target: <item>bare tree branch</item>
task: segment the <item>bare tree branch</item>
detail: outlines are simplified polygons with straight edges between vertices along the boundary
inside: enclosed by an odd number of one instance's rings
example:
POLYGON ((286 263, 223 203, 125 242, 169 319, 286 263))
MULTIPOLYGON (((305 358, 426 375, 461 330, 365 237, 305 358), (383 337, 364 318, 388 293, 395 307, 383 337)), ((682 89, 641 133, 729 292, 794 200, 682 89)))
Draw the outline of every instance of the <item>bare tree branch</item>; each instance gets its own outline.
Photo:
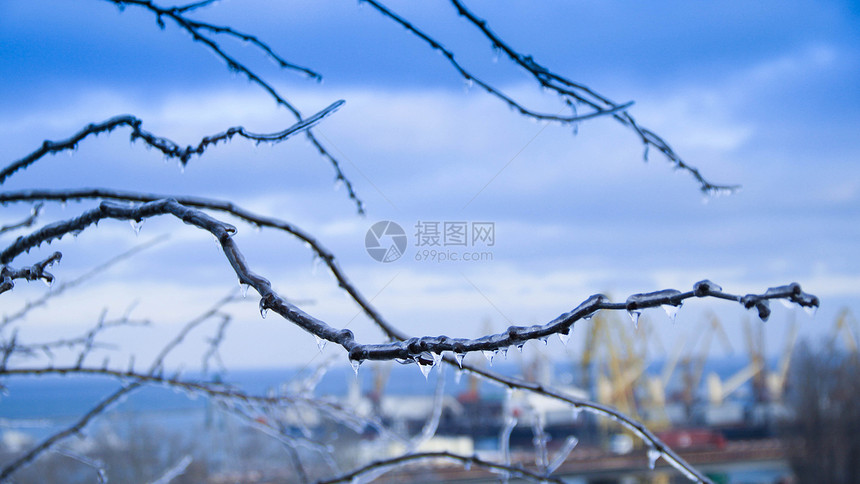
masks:
POLYGON ((519 53, 492 31, 485 20, 478 17, 468 10, 460 0, 451 0, 458 13, 480 30, 491 43, 494 50, 502 52, 515 63, 532 75, 542 88, 559 95, 565 105, 575 112, 577 103, 583 104, 594 110, 590 114, 579 116, 556 116, 537 113, 528 109, 490 84, 476 77, 455 60, 454 52, 446 48, 442 44, 407 20, 376 0, 359 0, 370 5, 384 16, 392 20, 426 43, 433 49, 439 51, 466 82, 476 84, 490 95, 498 98, 525 116, 540 120, 547 120, 569 124, 604 115, 609 115, 624 125, 634 130, 646 147, 644 158, 648 160, 648 148, 653 147, 661 152, 678 169, 689 172, 696 180, 705 194, 713 195, 733 192, 740 188, 738 185, 721 185, 712 183, 703 177, 698 169, 686 163, 663 139, 653 132, 640 126, 627 111, 634 102, 616 103, 586 86, 572 81, 537 63, 532 56, 519 53))
POLYGON ((60 261, 63 255, 59 252, 54 252, 51 256, 29 267, 18 269, 13 269, 4 262, 0 271, 0 294, 10 290, 14 287, 14 279, 23 279, 30 281, 43 280, 48 286, 52 285, 55 279, 53 275, 45 270, 49 266, 60 261))
POLYGON ((148 145, 162 152, 165 157, 178 159, 185 166, 193 155, 201 156, 207 148, 221 142, 226 142, 237 136, 260 143, 279 143, 298 133, 306 131, 324 119, 342 106, 345 101, 339 100, 319 112, 277 133, 261 134, 251 132, 240 126, 230 128, 222 132, 202 138, 196 146, 189 145, 184 148, 169 139, 157 136, 141 128, 142 120, 130 115, 118 116, 98 124, 90 124, 68 139, 57 141, 45 141, 40 148, 0 170, 0 184, 17 171, 28 167, 46 155, 77 148, 77 144, 89 136, 111 131, 123 125, 132 128, 131 141, 142 140, 148 145))
POLYGON ((465 465, 482 467, 497 472, 502 472, 539 482, 550 482, 563 484, 563 479, 550 477, 523 467, 503 464, 483 459, 476 456, 466 456, 447 451, 440 452, 422 452, 407 454, 387 459, 378 460, 340 476, 334 478, 317 481, 317 484, 333 484, 341 482, 349 482, 366 474, 378 470, 397 466, 407 463, 417 461, 428 461, 442 459, 452 461, 457 461, 465 465))
POLYGON ((21 319, 34 308, 43 306, 50 300, 79 285, 106 270, 116 264, 133 256, 138 253, 162 242, 169 238, 169 234, 163 234, 151 240, 135 246, 128 250, 94 267, 82 275, 73 280, 62 282, 56 286, 52 286, 52 290, 43 294, 42 296, 34 300, 28 302, 17 312, 10 315, 4 315, 0 325, 0 331, 13 322, 21 319))
POLYGON ((31 214, 26 218, 20 222, 11 224, 6 226, 0 226, 0 235, 20 228, 24 228, 32 226, 38 218, 41 212, 42 204, 35 204, 31 210, 31 214))
POLYGON ((101 414, 109 407, 125 395, 138 388, 142 384, 139 382, 134 382, 121 388, 103 400, 88 411, 84 416, 71 426, 49 437, 28 452, 11 463, 0 469, 0 482, 5 481, 10 476, 22 467, 30 463, 40 455, 52 447, 58 442, 81 431, 91 420, 101 414))
MULTIPOLYGON (((270 56, 284 68, 297 68, 276 55, 270 47, 253 36, 238 32, 228 27, 218 26, 189 19, 183 14, 209 4, 206 2, 200 2, 182 7, 166 8, 160 7, 148 0, 106 0, 122 8, 128 5, 135 5, 146 9, 155 14, 157 23, 163 29, 165 25, 163 19, 168 18, 191 35, 194 41, 200 42, 224 62, 230 71, 241 74, 251 82, 259 86, 273 98, 277 105, 284 107, 299 121, 303 120, 301 113, 294 105, 281 96, 275 88, 240 61, 226 53, 216 41, 204 34, 204 31, 216 34, 224 34, 250 43, 270 56)), ((338 160, 322 144, 309 129, 305 134, 321 156, 329 161, 335 171, 335 181, 343 184, 349 197, 355 203, 358 214, 364 214, 363 202, 359 199, 350 180, 344 173, 338 160)), ((320 80, 321 76, 305 68, 298 68, 312 78, 320 80)))

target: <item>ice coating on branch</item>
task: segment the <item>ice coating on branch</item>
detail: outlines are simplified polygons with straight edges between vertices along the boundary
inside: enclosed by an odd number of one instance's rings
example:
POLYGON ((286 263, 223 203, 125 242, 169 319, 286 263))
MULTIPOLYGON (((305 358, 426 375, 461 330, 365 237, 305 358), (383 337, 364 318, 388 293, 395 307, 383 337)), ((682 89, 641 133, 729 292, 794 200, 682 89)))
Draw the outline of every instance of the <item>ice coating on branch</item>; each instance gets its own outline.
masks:
POLYGON ((705 296, 712 292, 722 292, 722 287, 716 284, 709 280, 703 280, 694 284, 693 290, 696 296, 701 297, 705 296))
POLYGON ((753 294, 749 294, 742 297, 740 301, 743 306, 747 309, 751 309, 755 308, 758 312, 759 318, 763 321, 767 321, 771 313, 768 300, 760 296, 753 294))

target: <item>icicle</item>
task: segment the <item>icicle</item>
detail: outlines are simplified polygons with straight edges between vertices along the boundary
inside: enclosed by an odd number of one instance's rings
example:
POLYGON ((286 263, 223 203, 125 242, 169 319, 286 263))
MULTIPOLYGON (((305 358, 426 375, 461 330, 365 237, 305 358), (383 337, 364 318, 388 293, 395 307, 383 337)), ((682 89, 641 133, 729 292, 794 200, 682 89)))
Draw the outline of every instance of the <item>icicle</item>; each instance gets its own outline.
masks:
POLYGON ((675 322, 677 314, 682 305, 681 303, 676 306, 669 304, 665 304, 661 306, 662 308, 673 323, 675 322))
POLYGON ((803 306, 804 311, 811 317, 815 317, 816 314, 818 309, 818 306, 803 306))
POLYGON ((519 344, 517 345, 516 346, 517 349, 521 354, 523 351, 524 344, 519 344))
POLYGON ((136 236, 139 235, 141 229, 144 222, 144 219, 130 219, 129 221, 132 228, 136 236))
POLYGON ((455 359, 458 364, 459 368, 462 369, 463 363, 463 361, 465 357, 465 353, 454 353, 454 355, 455 359))
POLYGON ((429 379, 429 374, 434 365, 433 363, 421 358, 421 355, 415 355, 414 360, 422 374, 424 375, 426 381, 429 379))
POLYGON ((319 350, 321 352, 323 351, 326 345, 327 341, 324 339, 315 334, 314 333, 314 337, 319 350))
POLYGON ((566 333, 562 332, 556 333, 559 339, 565 347, 568 343, 571 337, 570 331, 566 332, 566 333))
POLYGON ((50 277, 44 277, 40 279, 42 280, 42 281, 49 289, 52 288, 52 287, 54 283, 54 278, 50 277))
POLYGON ((243 299, 246 298, 249 290, 250 286, 249 284, 243 283, 240 279, 239 284, 240 288, 243 299))
POLYGON ((438 365, 442 359, 442 353, 438 353, 433 352, 429 353, 431 354, 433 360, 433 364, 432 366, 434 367, 438 365))
POLYGON ((343 179, 339 177, 338 179, 337 177, 334 183, 334 191, 338 191, 342 188, 344 184, 344 180, 343 179))
POLYGON ((572 409, 572 420, 574 421, 578 421, 580 416, 582 412, 582 408, 578 406, 573 406, 572 409))
POLYGON ((362 362, 359 360, 355 360, 349 359, 350 363, 354 371, 356 377, 357 379, 358 375, 359 368, 362 362))
POLYGON ((642 312, 641 310, 627 310, 627 312, 632 321, 634 328, 634 330, 638 330, 638 326, 639 318, 642 312))
POLYGON ((499 60, 501 56, 502 51, 501 47, 495 44, 492 47, 493 52, 493 56, 492 59, 493 63, 497 63, 499 60))
POLYGON ((562 448, 557 453, 546 469, 546 474, 548 475, 554 473, 564 462, 579 442, 577 438, 573 436, 568 436, 562 448))
POLYGON ((544 346, 548 345, 548 338, 546 337, 540 337, 542 338, 538 338, 544 345, 544 346))
POLYGON ((786 308, 788 309, 792 309, 794 308, 793 304, 790 300, 783 298, 778 298, 779 302, 786 308))
POLYGON ((315 253, 312 256, 312 266, 311 271, 312 275, 316 276, 318 272, 318 268, 321 260, 315 253))
POLYGON ((648 448, 647 455, 649 463, 649 469, 654 470, 657 462, 663 454, 662 452, 654 448, 648 448))
POLYGON ((483 350, 482 352, 483 354, 490 364, 492 367, 494 357, 496 353, 494 352, 496 351, 488 350, 483 350))
POLYGON ((261 299, 260 302, 259 306, 261 315, 263 319, 265 319, 267 315, 268 309, 265 305, 264 303, 264 299, 261 299))

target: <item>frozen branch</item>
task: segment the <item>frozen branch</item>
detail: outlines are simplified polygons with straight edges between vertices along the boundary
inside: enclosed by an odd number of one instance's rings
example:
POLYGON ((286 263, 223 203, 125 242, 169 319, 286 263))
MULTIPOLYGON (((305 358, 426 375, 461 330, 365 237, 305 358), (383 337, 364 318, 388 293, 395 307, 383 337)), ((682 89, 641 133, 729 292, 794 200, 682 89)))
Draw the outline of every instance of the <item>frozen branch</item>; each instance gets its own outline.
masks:
POLYGON ((192 463, 193 459, 190 455, 186 455, 181 459, 177 463, 162 474, 162 476, 152 482, 152 484, 169 484, 174 479, 184 474, 189 465, 192 463))
POLYGON ((41 212, 42 204, 35 204, 31 210, 31 214, 23 220, 19 222, 4 226, 0 226, 0 235, 20 228, 24 228, 32 226, 38 218, 41 212))
POLYGON ((387 459, 378 460, 343 475, 330 479, 320 480, 317 484, 333 484, 343 482, 350 482, 368 473, 381 469, 400 466, 408 463, 443 459, 450 461, 456 461, 470 467, 475 466, 498 472, 505 473, 538 482, 549 482, 561 484, 565 481, 558 478, 548 477, 524 467, 499 463, 483 459, 476 456, 467 456, 445 451, 440 452, 422 452, 407 454, 387 459))
MULTIPOLYGON (((669 462, 689 477, 706 480, 641 424, 614 409, 587 401, 576 400, 532 384, 497 375, 462 363, 462 356, 471 351, 495 351, 558 333, 568 334, 574 323, 590 316, 599 310, 623 310, 633 313, 648 308, 666 306, 679 307, 686 299, 710 297, 738 302, 748 308, 756 308, 763 319, 769 314, 764 309, 770 299, 785 299, 807 308, 815 308, 820 304, 817 297, 804 293, 797 283, 772 288, 761 294, 736 295, 724 292, 718 285, 706 280, 695 284, 691 291, 667 290, 631 295, 625 303, 612 303, 603 295, 592 296, 571 311, 543 325, 509 327, 506 332, 474 339, 435 337, 408 338, 380 318, 375 322, 396 342, 380 344, 359 344, 350 330, 338 330, 311 316, 276 294, 266 279, 250 271, 232 238, 235 228, 170 199, 143 203, 136 207, 118 206, 107 202, 75 219, 47 226, 29 236, 21 238, 0 254, 0 261, 5 261, 34 246, 72 231, 79 230, 103 218, 136 219, 167 213, 213 233, 217 238, 240 281, 253 287, 261 295, 260 306, 262 313, 271 310, 316 336, 343 346, 355 364, 368 359, 414 361, 419 364, 435 364, 436 357, 427 362, 420 357, 427 352, 439 355, 448 350, 445 361, 509 386, 539 393, 616 420, 644 440, 669 462)), ((325 261, 333 271, 338 270, 332 259, 325 261)), ((264 220, 257 218, 253 223, 265 226, 264 220)), ((344 277, 340 284, 349 292, 344 283, 351 287, 344 277)), ((372 317, 377 313, 372 311, 367 314, 372 317)))
POLYGON ((110 406, 116 402, 125 395, 131 392, 140 386, 140 382, 134 382, 121 388, 89 410, 84 416, 71 426, 59 432, 54 434, 43 441, 24 455, 4 467, 0 471, 0 482, 4 481, 15 472, 22 467, 27 465, 44 452, 48 450, 58 442, 81 431, 91 420, 101 414, 110 406))
MULTIPOLYGON (((768 301, 772 299, 784 299, 811 310, 819 306, 819 298, 803 292, 797 283, 771 288, 762 294, 739 295, 723 292, 721 287, 707 280, 695 284, 692 290, 685 292, 672 289, 632 295, 623 303, 611 302, 604 294, 593 295, 572 310, 543 325, 511 326, 504 332, 473 339, 436 336, 409 338, 387 323, 370 304, 352 285, 334 262, 334 257, 315 240, 289 224, 248 214, 232 204, 218 203, 211 204, 202 199, 179 197, 190 206, 202 206, 228 212, 257 225, 289 228, 289 232, 310 244, 334 274, 338 282, 388 336, 399 341, 380 344, 359 344, 350 330, 339 330, 310 315, 277 294, 267 279, 251 271, 232 236, 236 231, 235 227, 216 220, 173 199, 154 200, 135 207, 118 206, 107 202, 73 220, 55 223, 17 241, 0 253, 0 262, 6 263, 24 251, 70 232, 79 231, 103 218, 130 219, 135 220, 168 213, 210 232, 218 239, 240 282, 253 287, 261 297, 260 309, 263 316, 270 310, 320 338, 340 345, 349 352, 350 360, 360 363, 365 360, 416 360, 420 364, 433 363, 419 358, 421 354, 451 352, 460 360, 466 353, 478 351, 495 351, 524 344, 528 341, 547 338, 554 334, 568 334, 576 322, 589 317, 599 310, 624 310, 633 315, 647 308, 680 307, 686 299, 708 297, 738 302, 746 308, 756 308, 763 320, 769 316, 768 301)), ((121 197, 119 192, 90 190, 86 193, 60 192, 49 197, 46 191, 0 194, 0 201, 18 201, 38 196, 45 200, 58 197, 64 199, 83 196, 121 197)), ((134 200, 149 199, 147 195, 135 194, 134 200)))
POLYGON ((230 128, 222 132, 202 138, 195 146, 190 145, 183 147, 166 138, 155 135, 141 128, 142 120, 130 115, 118 116, 98 124, 90 124, 71 137, 60 141, 45 140, 40 148, 0 170, 0 184, 17 171, 28 167, 46 155, 68 150, 75 150, 79 142, 92 135, 110 132, 119 127, 126 126, 131 128, 130 141, 141 140, 149 146, 158 150, 167 158, 176 158, 184 167, 193 155, 201 156, 207 148, 221 142, 226 142, 237 136, 259 143, 279 143, 298 133, 304 132, 317 124, 342 106, 345 101, 339 100, 317 113, 279 132, 266 134, 253 133, 240 126, 230 128))
MULTIPOLYGON (((117 5, 121 9, 128 5, 140 6, 155 14, 157 23, 161 29, 165 27, 164 18, 169 19, 192 36, 193 40, 202 44, 224 62, 229 70, 245 77, 251 82, 260 87, 273 98, 277 105, 284 107, 300 122, 304 119, 298 108, 281 96, 275 88, 240 61, 226 53, 224 49, 211 37, 205 34, 223 34, 251 44, 261 50, 278 63, 281 68, 289 68, 299 70, 314 79, 321 80, 320 75, 308 69, 299 67, 285 61, 279 56, 265 43, 253 36, 239 32, 229 27, 215 25, 190 19, 183 14, 209 4, 209 2, 198 2, 181 7, 163 8, 148 0, 105 0, 117 5)), ((363 202, 359 199, 350 180, 346 177, 339 162, 311 131, 307 130, 305 134, 311 143, 323 157, 327 159, 334 169, 336 182, 342 183, 349 197, 355 203, 358 214, 364 214, 363 202)))
POLYGON ((32 310, 37 307, 45 306, 49 300, 56 297, 101 273, 116 264, 131 257, 136 254, 168 239, 170 235, 161 235, 147 242, 137 245, 126 251, 94 267, 82 275, 72 280, 53 286, 51 291, 45 293, 40 297, 34 300, 28 302, 18 311, 10 315, 4 315, 0 324, 0 331, 13 322, 21 319, 32 310))
POLYGON ((549 115, 534 112, 526 108, 490 84, 476 77, 455 60, 455 54, 441 43, 417 27, 376 0, 359 0, 370 5, 382 14, 400 25, 444 56, 448 62, 468 84, 476 84, 489 94, 501 100, 523 115, 534 119, 554 121, 569 124, 600 116, 609 115, 622 124, 634 130, 646 147, 644 158, 648 160, 648 149, 652 147, 659 151, 678 169, 686 171, 692 175, 699 184, 701 190, 708 195, 714 195, 735 192, 740 186, 714 184, 704 178, 698 169, 688 164, 657 134, 639 125, 627 111, 633 102, 617 103, 586 86, 572 81, 537 63, 532 56, 518 52, 490 29, 487 22, 469 11, 460 0, 451 0, 459 15, 465 18, 478 29, 491 43, 493 49, 498 53, 503 53, 515 63, 531 75, 541 87, 560 96, 564 104, 576 113, 576 104, 582 104, 592 109, 591 113, 566 117, 549 115))
POLYGON ((5 262, 0 269, 0 294, 10 290, 14 287, 14 279, 23 279, 29 281, 43 280, 49 287, 53 284, 55 277, 44 269, 60 261, 63 255, 59 252, 54 252, 51 256, 29 267, 18 269, 11 268, 5 262))

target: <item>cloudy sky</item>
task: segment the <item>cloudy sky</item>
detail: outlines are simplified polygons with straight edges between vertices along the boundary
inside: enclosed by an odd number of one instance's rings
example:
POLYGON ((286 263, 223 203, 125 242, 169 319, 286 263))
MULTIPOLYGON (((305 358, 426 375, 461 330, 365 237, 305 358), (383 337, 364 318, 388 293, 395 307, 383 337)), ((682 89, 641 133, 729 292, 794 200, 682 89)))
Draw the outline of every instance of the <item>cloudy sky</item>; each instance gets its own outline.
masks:
MULTIPOLYGON (((333 169, 302 136, 271 147, 237 140, 192 160, 184 171, 141 144, 130 144, 125 130, 83 141, 74 153, 51 156, 8 180, 1 189, 103 187, 167 194, 190 194, 235 201, 240 206, 298 224, 334 252, 347 275, 389 320, 410 334, 476 337, 485 329, 546 322, 599 291, 623 301, 629 294, 671 288, 685 290, 706 277, 735 293, 759 292, 794 280, 823 300, 816 318, 776 305, 766 328, 771 350, 779 346, 792 317, 806 336, 826 336, 838 311, 847 305, 860 314, 860 89, 860 9, 851 1, 580 2, 470 1, 467 5, 513 46, 548 67, 619 102, 636 101, 629 112, 714 182, 744 186, 736 195, 705 200, 691 176, 675 170, 655 151, 643 163, 643 146, 633 132, 611 119, 596 119, 573 127, 527 120, 457 75, 443 56, 370 7, 350 0, 264 2, 231 0, 195 12, 192 17, 255 34, 288 60, 320 72, 323 84, 278 68, 257 50, 222 37, 222 45, 308 115, 341 98, 347 103, 314 131, 340 161, 368 211, 364 218, 334 181, 333 169), (496 240, 479 262, 418 260, 429 247, 416 247, 418 222, 493 222, 496 240), (407 232, 407 251, 397 262, 377 263, 365 250, 366 231, 379 220, 397 221, 407 232)), ((131 6, 121 11, 108 1, 0 1, 0 141, 5 164, 24 156, 46 139, 63 139, 87 124, 128 112, 144 120, 143 128, 185 144, 238 124, 257 132, 277 132, 295 121, 260 88, 228 70, 221 61, 170 22, 161 31, 151 13, 131 6)), ((235 277, 209 235, 167 219, 147 221, 138 237, 125 222, 110 222, 14 261, 20 267, 61 249, 65 258, 54 271, 62 284, 128 248, 167 233, 171 238, 30 313, 20 329, 31 341, 82 333, 103 313, 116 318, 133 305, 132 316, 152 321, 152 328, 107 332, 104 338, 125 348, 110 354, 118 362, 134 351, 141 362, 183 324, 236 286, 235 277)), ((382 338, 299 241, 238 223, 237 241, 254 269, 310 313, 369 342, 382 338)), ((498 59, 489 42, 448 4, 398 1, 387 4, 454 52, 466 68, 531 108, 557 114, 564 105, 504 58, 498 59)), ((278 318, 261 319, 251 296, 235 306, 222 353, 226 364, 243 367, 303 364, 317 354, 312 338, 278 318)), ((697 331, 708 311, 716 311, 741 350, 744 309, 726 302, 689 301, 673 323, 661 312, 645 312, 665 343, 697 331)), ((194 333, 174 362, 199 367, 203 345, 217 330, 215 321, 194 333)), ((42 284, 19 282, 13 292, 2 295, 2 314, 10 314, 47 290, 42 284)), ((75 216, 89 204, 46 205, 43 223, 75 216)), ((0 211, 0 224, 20 219, 29 207, 9 206, 0 211)), ((574 338, 566 352, 575 354, 584 338, 574 338)), ((460 254, 462 247, 435 248, 460 254)), ((564 354, 555 340, 549 350, 564 354)))

